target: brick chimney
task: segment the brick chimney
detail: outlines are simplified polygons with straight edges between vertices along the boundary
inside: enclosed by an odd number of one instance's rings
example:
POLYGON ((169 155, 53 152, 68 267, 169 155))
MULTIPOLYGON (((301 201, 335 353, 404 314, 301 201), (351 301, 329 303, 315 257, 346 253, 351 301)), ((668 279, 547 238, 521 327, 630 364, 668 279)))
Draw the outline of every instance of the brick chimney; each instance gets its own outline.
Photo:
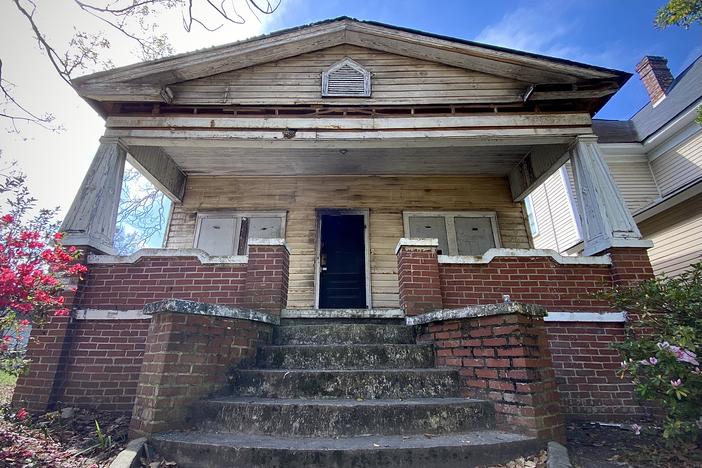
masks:
POLYGON ((646 56, 637 64, 636 69, 650 97, 651 102, 653 106, 657 105, 665 96, 668 88, 674 79, 667 65, 667 58, 656 56, 646 56))

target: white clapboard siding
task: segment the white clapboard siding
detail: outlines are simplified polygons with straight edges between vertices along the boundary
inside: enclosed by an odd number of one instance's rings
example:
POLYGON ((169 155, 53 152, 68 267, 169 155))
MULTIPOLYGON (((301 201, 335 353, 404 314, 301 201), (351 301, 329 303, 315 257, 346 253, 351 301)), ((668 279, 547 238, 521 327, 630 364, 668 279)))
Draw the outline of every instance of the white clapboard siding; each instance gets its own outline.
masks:
POLYGON ((372 299, 374 307, 399 307, 399 295, 397 272, 397 262, 394 249, 399 239, 404 236, 402 211, 466 211, 489 210, 497 213, 501 245, 507 248, 528 248, 529 244, 520 204, 513 202, 506 179, 501 177, 421 176, 393 177, 367 176, 341 177, 337 176, 263 177, 217 177, 189 176, 183 203, 175 206, 167 239, 167 248, 192 247, 195 229, 197 211, 222 209, 261 210, 287 210, 286 240, 291 248, 290 277, 288 306, 294 308, 314 308, 314 270, 316 231, 316 208, 370 209, 369 228, 370 238, 372 299))
POLYGON ((531 196, 538 225, 538 234, 533 238, 535 248, 550 249, 563 252, 580 240, 576 221, 573 215, 567 190, 568 190, 563 172, 559 170, 548 178, 545 182, 534 191, 531 196))
POLYGON ((171 87, 175 95, 174 104, 227 105, 231 104, 268 105, 310 104, 325 103, 354 105, 363 104, 404 104, 483 103, 515 102, 529 85, 521 81, 453 67, 435 62, 426 61, 350 45, 341 45, 278 61, 177 84, 171 87), (345 58, 350 58, 371 73, 372 93, 371 98, 322 98, 321 86, 322 72, 345 58))
POLYGON ((702 130, 675 148, 665 153, 651 162, 651 167, 655 178, 662 194, 664 196, 689 183, 702 177, 702 130))
POLYGON ((605 158, 611 173, 624 200, 631 213, 634 213, 644 206, 646 206, 659 197, 659 193, 648 162, 643 154, 639 158, 623 160, 618 159, 613 161, 605 158))
POLYGON ((681 273, 687 269, 691 263, 702 261, 702 195, 698 195, 639 224, 639 227, 644 237, 654 242, 654 247, 647 251, 656 274, 676 275, 681 273))

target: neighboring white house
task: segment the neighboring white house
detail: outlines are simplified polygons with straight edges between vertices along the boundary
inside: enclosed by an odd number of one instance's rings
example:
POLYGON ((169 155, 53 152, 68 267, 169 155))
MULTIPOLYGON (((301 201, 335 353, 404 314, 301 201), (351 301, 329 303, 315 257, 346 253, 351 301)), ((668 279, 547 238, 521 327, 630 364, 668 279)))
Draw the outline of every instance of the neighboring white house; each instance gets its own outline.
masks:
MULTIPOLYGON (((702 260, 702 126, 695 122, 702 99, 702 56, 674 79, 663 57, 645 57, 637 66, 637 71, 651 98, 650 102, 627 121, 593 120, 593 127, 612 175, 642 234, 655 243, 649 254, 655 273, 673 275, 681 273, 692 263, 702 260)), ((532 192, 525 202, 535 247, 557 250, 562 253, 575 254, 582 250, 576 194, 570 163, 566 164, 532 192)))

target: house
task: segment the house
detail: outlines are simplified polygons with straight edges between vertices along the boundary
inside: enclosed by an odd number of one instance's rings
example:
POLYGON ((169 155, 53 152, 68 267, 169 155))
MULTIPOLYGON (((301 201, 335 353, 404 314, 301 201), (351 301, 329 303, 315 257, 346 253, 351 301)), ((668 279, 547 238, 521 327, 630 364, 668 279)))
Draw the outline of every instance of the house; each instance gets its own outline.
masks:
POLYGON ((64 243, 82 248, 89 271, 71 298, 72 317, 54 317, 48 327, 35 327, 28 353, 33 362, 30 372, 19 381, 13 402, 37 411, 58 405, 84 405, 131 415, 131 435, 148 435, 153 444, 183 466, 461 466, 500 463, 549 439, 563 440, 563 418, 626 420, 647 416, 629 384, 615 375, 620 358, 608 345, 623 338, 627 316, 592 295, 602 287, 626 284, 653 276, 644 241, 605 163, 591 117, 631 77, 629 73, 371 22, 338 18, 240 42, 98 73, 75 80, 76 91, 106 120, 106 130, 84 182, 63 223, 64 243), (521 201, 568 160, 572 163, 583 216, 584 256, 571 257, 533 247, 521 201), (124 164, 127 159, 174 201, 164 248, 142 250, 129 256, 114 256, 111 246, 124 164))
MULTIPOLYGON (((644 57, 636 68, 651 100, 628 121, 593 120, 593 129, 599 140, 603 155, 617 186, 644 238, 652 241, 654 246, 648 251, 655 274, 676 275, 687 270, 691 264, 702 260, 702 126, 695 121, 702 102, 702 57, 698 58, 674 80, 664 57, 644 57)), ((583 246, 580 232, 576 193, 571 166, 567 163, 548 179, 526 199, 531 215, 531 231, 535 247, 571 254, 580 252, 583 246)))

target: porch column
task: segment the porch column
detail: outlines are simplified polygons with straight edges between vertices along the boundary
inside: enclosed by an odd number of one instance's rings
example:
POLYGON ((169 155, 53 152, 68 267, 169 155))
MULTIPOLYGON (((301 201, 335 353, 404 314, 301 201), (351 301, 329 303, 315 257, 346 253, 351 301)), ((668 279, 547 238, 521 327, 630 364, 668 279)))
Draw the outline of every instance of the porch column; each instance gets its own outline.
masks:
POLYGON ((102 137, 100 141, 100 145, 78 192, 61 226, 60 230, 64 233, 63 244, 84 247, 89 247, 106 254, 114 254, 113 239, 116 228, 117 213, 127 152, 125 147, 115 138, 102 137))
POLYGON ((596 255, 610 249, 631 247, 640 249, 652 247, 652 243, 642 239, 640 232, 617 187, 604 160, 597 142, 597 137, 593 135, 577 136, 570 150, 570 157, 573 168, 579 214, 581 219, 582 235, 584 242, 584 255, 596 255))

